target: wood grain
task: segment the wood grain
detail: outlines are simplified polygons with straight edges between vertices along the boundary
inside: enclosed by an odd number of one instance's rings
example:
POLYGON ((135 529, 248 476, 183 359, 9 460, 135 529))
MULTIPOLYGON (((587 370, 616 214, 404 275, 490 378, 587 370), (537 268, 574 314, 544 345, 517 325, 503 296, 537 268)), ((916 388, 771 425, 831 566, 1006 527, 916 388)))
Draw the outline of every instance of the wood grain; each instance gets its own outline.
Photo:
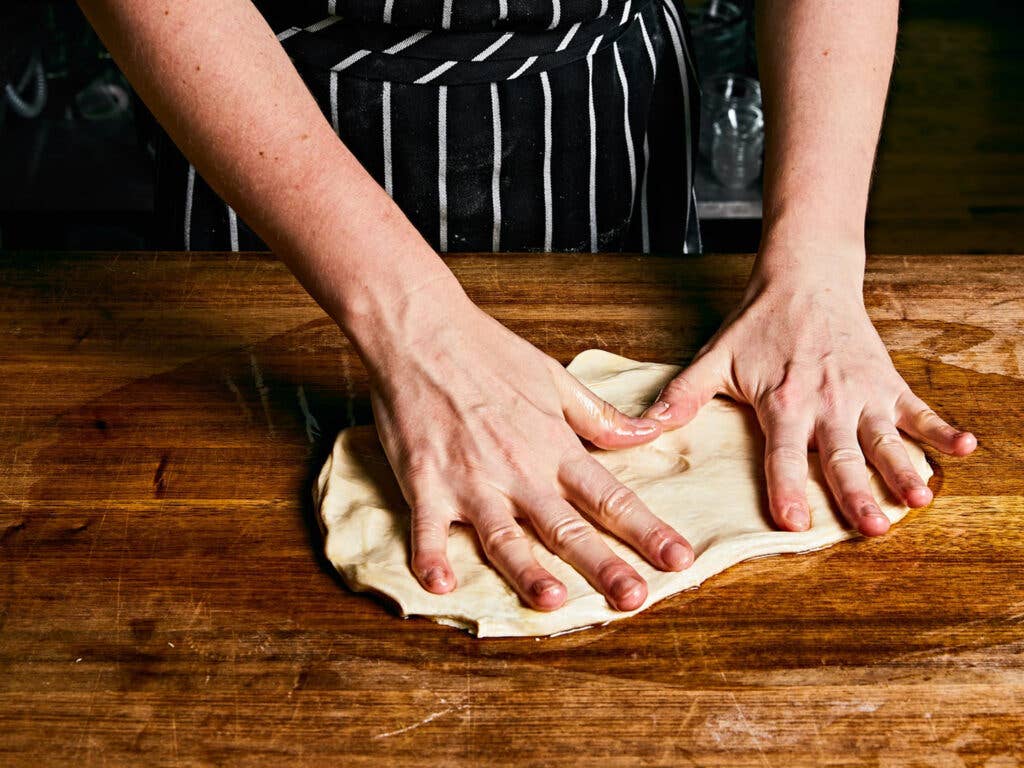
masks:
MULTIPOLYGON (((325 562, 310 502, 311 480, 338 428, 369 419, 364 372, 341 335, 277 262, 260 255, 130 253, 0 255, 0 763, 7 765, 355 765, 557 764, 766 766, 827 765, 1012 766, 1024 762, 1024 448, 1024 278, 1011 256, 875 257, 870 262, 865 299, 903 375, 938 411, 979 435, 979 451, 966 461, 936 456, 936 500, 881 539, 854 541, 819 553, 745 563, 626 622, 554 639, 481 641, 423 620, 396 618, 384 604, 346 592, 325 562)), ((684 362, 703 342, 741 292, 750 258, 718 255, 698 259, 534 255, 448 259, 473 298, 517 332, 564 362, 591 345, 636 358, 684 362)))

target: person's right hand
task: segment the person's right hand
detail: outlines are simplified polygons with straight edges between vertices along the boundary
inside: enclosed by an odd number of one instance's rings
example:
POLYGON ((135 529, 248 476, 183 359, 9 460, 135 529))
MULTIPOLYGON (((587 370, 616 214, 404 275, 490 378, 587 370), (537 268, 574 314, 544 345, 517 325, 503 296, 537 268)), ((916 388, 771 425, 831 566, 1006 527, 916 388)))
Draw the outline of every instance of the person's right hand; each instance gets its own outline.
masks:
POLYGON ((386 328, 358 345, 371 376, 371 400, 381 442, 411 510, 412 570, 422 585, 433 593, 448 593, 458 585, 445 551, 449 528, 454 521, 473 525, 488 559, 529 606, 542 610, 555 610, 566 600, 566 587, 537 562, 519 521, 527 521, 543 543, 580 573, 616 610, 634 610, 647 599, 647 586, 635 569, 613 553, 591 523, 596 523, 637 550, 653 567, 675 571, 688 567, 695 557, 688 542, 659 518, 587 452, 580 438, 607 449, 639 445, 657 437, 661 429, 654 420, 628 417, 594 395, 559 364, 476 307, 454 281, 435 281, 391 309, 386 328))

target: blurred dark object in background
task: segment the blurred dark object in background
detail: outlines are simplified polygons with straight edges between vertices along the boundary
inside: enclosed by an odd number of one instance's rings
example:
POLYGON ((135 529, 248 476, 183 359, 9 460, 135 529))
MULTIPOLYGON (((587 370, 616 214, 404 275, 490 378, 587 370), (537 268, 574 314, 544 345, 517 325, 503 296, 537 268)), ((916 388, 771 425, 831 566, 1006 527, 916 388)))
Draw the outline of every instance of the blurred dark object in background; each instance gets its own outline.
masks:
MULTIPOLYGON (((903 0, 895 71, 878 156, 867 226, 869 251, 893 253, 1024 253, 1024 31, 1019 4, 994 0, 903 0)), ((153 119, 124 80, 72 0, 2 0, 0 14, 0 247, 12 249, 125 249, 153 247, 153 119), (11 84, 21 103, 13 108, 4 84, 11 84), (38 75, 40 65, 46 77, 40 89, 38 75)), ((752 15, 754 0, 691 0, 687 1, 701 77, 720 67, 756 77, 757 66, 752 15)), ((759 206, 759 183, 716 202, 707 192, 700 200, 705 251, 754 251, 758 245, 760 221, 749 216, 749 206, 759 206)), ((698 171, 698 184, 713 182, 710 175, 698 171)))
POLYGON ((757 77, 754 20, 754 0, 703 0, 687 3, 687 15, 694 43, 694 55, 702 90, 699 149, 694 184, 705 250, 711 252, 732 251, 734 243, 740 245, 740 250, 755 250, 759 238, 748 233, 758 233, 762 214, 761 171, 764 140, 763 120, 752 132, 739 131, 740 115, 753 110, 760 114, 761 96, 757 77), (723 240, 722 233, 732 236, 723 240))
POLYGON ((74 2, 28 2, 16 0, 0 7, 0 178, 0 246, 7 248, 48 249, 127 249, 147 247, 153 207, 152 162, 147 150, 152 123, 146 109, 136 110, 134 94, 74 2))

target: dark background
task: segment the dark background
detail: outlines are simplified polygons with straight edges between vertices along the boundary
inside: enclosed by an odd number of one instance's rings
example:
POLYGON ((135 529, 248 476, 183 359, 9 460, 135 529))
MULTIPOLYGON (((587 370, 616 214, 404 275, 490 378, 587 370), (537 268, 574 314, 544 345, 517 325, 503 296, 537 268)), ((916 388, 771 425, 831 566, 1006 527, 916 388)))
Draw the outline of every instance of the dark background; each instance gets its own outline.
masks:
MULTIPOLYGON (((902 5, 896 67, 879 152, 867 225, 869 251, 882 253, 1020 253, 1024 247, 1024 32, 1017 3, 988 1, 906 0, 902 5)), ((0 7, 0 84, 19 80, 33 50, 39 50, 46 72, 48 99, 41 117, 22 119, 9 108, 0 107, 0 247, 12 249, 130 249, 150 247, 153 198, 152 124, 147 112, 135 98, 72 1, 8 3, 0 7), (98 116, 110 87, 121 87, 128 96, 128 107, 105 118, 98 116)), ((706 251, 751 251, 757 248, 759 222, 755 219, 703 220, 706 251)))

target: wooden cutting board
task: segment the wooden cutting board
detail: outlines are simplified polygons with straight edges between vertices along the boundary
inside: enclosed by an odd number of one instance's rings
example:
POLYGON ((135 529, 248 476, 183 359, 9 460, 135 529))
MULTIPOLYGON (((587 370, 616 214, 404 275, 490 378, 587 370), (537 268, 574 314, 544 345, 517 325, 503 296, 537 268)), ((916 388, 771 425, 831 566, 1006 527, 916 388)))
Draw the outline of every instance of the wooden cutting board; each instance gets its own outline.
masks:
MULTIPOLYGON (((337 430, 369 419, 365 375, 349 345, 281 265, 261 254, 3 254, 0 264, 0 765, 554 765, 828 765, 1018 766, 1024 759, 1024 277, 1019 256, 877 257, 870 259, 865 301, 899 368, 917 392, 955 424, 976 431, 981 447, 968 460, 936 456, 935 501, 878 540, 856 540, 822 552, 745 563, 626 622, 553 639, 480 640, 421 619, 401 620, 381 602, 346 592, 325 561, 311 503, 311 482, 337 430)), ((473 298, 510 327, 563 362, 590 346, 641 359, 684 363, 706 339, 741 293, 750 257, 656 258, 578 255, 455 256, 448 261, 473 298)))

